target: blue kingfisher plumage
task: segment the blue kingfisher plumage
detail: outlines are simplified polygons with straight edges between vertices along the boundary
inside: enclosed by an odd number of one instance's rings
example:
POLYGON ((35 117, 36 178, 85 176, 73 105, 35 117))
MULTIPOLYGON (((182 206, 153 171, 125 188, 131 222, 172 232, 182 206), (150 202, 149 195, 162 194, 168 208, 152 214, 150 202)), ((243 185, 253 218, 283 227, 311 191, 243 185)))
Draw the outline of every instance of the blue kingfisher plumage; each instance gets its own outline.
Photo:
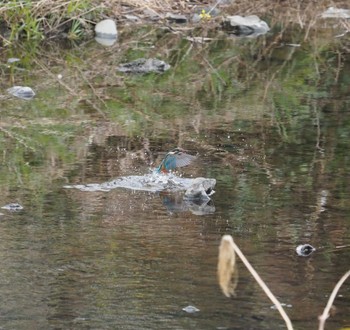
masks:
POLYGON ((186 166, 190 164, 196 157, 187 153, 186 152, 186 151, 180 148, 175 148, 166 154, 164 158, 160 164, 156 169, 157 174, 158 173, 167 173, 177 168, 186 166))

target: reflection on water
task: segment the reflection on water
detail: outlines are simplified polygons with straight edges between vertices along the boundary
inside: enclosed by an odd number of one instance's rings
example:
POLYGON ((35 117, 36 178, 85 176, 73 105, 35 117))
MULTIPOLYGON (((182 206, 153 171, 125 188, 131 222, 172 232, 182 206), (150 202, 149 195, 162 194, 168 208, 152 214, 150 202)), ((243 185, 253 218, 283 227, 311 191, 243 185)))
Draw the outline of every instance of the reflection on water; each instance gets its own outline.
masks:
MULTIPOLYGON (((106 118, 92 105, 61 89, 53 88, 26 104, 3 101, 2 145, 0 174, 1 206, 15 201, 24 207, 16 212, 0 210, 0 255, 2 266, 0 272, 0 327, 7 329, 275 329, 284 327, 283 321, 243 266, 239 263, 236 296, 229 299, 222 294, 216 279, 218 247, 222 234, 230 234, 274 293, 284 305, 296 328, 305 329, 316 328, 318 315, 322 312, 332 288, 349 266, 350 224, 349 168, 348 145, 350 128, 348 95, 345 91, 347 75, 346 64, 329 90, 311 75, 309 62, 304 63, 302 53, 295 52, 280 68, 271 54, 255 66, 249 73, 238 70, 236 78, 249 77, 240 88, 235 81, 226 95, 219 82, 215 85, 216 74, 209 85, 204 76, 203 89, 191 90, 197 86, 188 86, 189 95, 172 95, 172 102, 167 98, 178 88, 154 79, 141 81, 142 88, 137 89, 138 79, 128 81, 131 87, 121 92, 108 80, 105 98, 110 101, 106 118), (161 154, 177 145, 199 152, 200 162, 182 171, 184 178, 215 178, 217 182, 212 201, 203 205, 184 203, 182 195, 120 189, 84 192, 74 189, 63 189, 65 185, 103 183, 117 177, 143 174, 160 161, 161 154), (294 249, 299 245, 309 243, 317 249, 310 257, 298 257, 294 249), (182 309, 193 305, 200 310, 192 315, 182 309), (287 72, 282 80, 272 80, 285 68, 287 72), (291 82, 291 72, 304 77, 291 82), (143 95, 151 90, 154 94, 151 99, 143 95), (131 106, 126 105, 129 99, 137 100, 131 106), (236 96, 238 86, 243 95, 236 96)), ((336 300, 336 312, 327 322, 327 329, 337 329, 348 324, 350 312, 349 289, 344 285, 336 300)), ((189 70, 199 64, 192 60, 189 70)), ((73 83, 81 78, 72 75, 73 83)))

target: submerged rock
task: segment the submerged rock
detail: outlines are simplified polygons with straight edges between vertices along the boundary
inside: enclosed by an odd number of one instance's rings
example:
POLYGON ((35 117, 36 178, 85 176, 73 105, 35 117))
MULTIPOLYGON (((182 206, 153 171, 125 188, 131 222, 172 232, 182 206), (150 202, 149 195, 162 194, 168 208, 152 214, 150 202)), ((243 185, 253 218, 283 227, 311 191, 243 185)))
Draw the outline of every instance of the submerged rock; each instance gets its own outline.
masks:
POLYGON ((165 192, 160 194, 163 204, 166 208, 168 212, 172 214, 182 212, 190 211, 191 213, 199 216, 204 215, 211 214, 215 213, 215 207, 210 199, 208 200, 200 200, 196 199, 196 200, 185 199, 181 193, 173 193, 165 192))
POLYGON ((193 181, 185 193, 185 199, 192 200, 210 200, 210 196, 214 194, 215 192, 213 189, 216 183, 216 179, 197 178, 193 180, 193 181))
POLYGON ((95 183, 83 185, 68 185, 63 188, 75 188, 84 191, 109 191, 118 188, 125 188, 133 190, 138 190, 151 192, 170 191, 186 191, 186 199, 202 199, 209 200, 210 196, 214 194, 214 188, 216 184, 216 179, 198 178, 195 179, 178 177, 172 174, 166 175, 154 173, 142 176, 130 176, 120 177, 110 181, 99 184, 95 183))
POLYGON ((255 37, 267 33, 270 29, 267 23, 261 20, 258 16, 254 15, 244 17, 237 15, 231 16, 226 17, 222 24, 223 30, 238 36, 246 36, 255 37))
POLYGON ((21 99, 28 100, 32 99, 35 95, 35 93, 30 87, 22 86, 15 86, 8 89, 7 90, 8 93, 12 95, 21 99))
POLYGON ((308 244, 302 244, 304 245, 299 245, 296 249, 296 253, 300 256, 306 257, 310 255, 316 250, 312 245, 308 244))
POLYGON ((82 191, 92 192, 103 191, 107 192, 113 189, 120 188, 149 192, 159 192, 164 204, 170 213, 177 212, 189 211, 197 215, 209 214, 215 212, 215 207, 212 205, 210 197, 214 194, 214 188, 216 183, 216 179, 198 178, 194 179, 178 177, 172 174, 167 175, 155 173, 142 176, 132 176, 120 177, 110 181, 99 184, 95 183, 83 185, 67 185, 63 188, 71 189, 73 188, 82 191), (185 190, 185 196, 179 194, 185 190), (169 192, 175 193, 171 196, 169 192))
POLYGON ((126 73, 143 74, 155 72, 153 73, 162 73, 166 71, 170 68, 170 65, 163 61, 156 59, 149 59, 141 58, 134 61, 120 65, 117 69, 118 71, 126 73))

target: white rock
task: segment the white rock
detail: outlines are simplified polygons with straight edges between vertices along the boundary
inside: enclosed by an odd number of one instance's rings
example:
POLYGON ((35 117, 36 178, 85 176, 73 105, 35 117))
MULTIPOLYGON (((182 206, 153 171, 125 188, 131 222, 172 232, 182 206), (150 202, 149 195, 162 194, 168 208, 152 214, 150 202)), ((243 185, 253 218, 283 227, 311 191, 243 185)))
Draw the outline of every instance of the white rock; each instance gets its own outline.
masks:
POLYGON ((111 19, 106 19, 96 24, 95 29, 96 36, 100 38, 106 38, 115 39, 117 36, 117 27, 115 22, 111 19))

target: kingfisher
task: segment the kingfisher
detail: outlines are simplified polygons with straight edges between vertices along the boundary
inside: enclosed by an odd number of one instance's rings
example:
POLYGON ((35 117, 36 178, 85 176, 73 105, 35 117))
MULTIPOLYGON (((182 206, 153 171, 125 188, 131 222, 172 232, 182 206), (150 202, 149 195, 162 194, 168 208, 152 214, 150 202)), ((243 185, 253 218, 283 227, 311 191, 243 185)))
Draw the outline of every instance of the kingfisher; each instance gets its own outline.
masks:
POLYGON ((188 165, 197 157, 187 153, 184 149, 179 148, 175 148, 166 154, 164 158, 160 164, 156 169, 156 173, 168 173, 168 172, 173 170, 176 168, 183 167, 188 165))

